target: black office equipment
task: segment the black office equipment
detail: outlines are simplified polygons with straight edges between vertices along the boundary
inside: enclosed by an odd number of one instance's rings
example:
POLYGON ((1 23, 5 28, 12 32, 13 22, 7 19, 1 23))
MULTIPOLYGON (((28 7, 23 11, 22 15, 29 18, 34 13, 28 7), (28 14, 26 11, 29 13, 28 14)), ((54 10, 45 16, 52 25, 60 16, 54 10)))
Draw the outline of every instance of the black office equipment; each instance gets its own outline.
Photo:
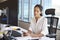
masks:
POLYGON ((49 17, 50 16, 46 17, 48 22, 49 27, 48 25, 49 34, 45 36, 52 38, 55 38, 55 40, 56 40, 56 37, 58 35, 56 35, 58 23, 59 18, 58 17, 54 17, 55 13, 55 9, 47 9, 45 12, 46 15, 51 15, 53 16, 49 17))
POLYGON ((10 36, 17 37, 21 37, 21 33, 18 32, 13 30, 10 30, 9 29, 8 34, 10 34, 10 36))
POLYGON ((16 40, 15 37, 21 37, 21 33, 18 32, 13 30, 9 30, 7 34, 9 35, 7 37, 4 33, 4 35, 3 39, 6 40, 16 40))
POLYGON ((15 37, 21 37, 21 33, 18 32, 13 30, 11 35, 15 37))

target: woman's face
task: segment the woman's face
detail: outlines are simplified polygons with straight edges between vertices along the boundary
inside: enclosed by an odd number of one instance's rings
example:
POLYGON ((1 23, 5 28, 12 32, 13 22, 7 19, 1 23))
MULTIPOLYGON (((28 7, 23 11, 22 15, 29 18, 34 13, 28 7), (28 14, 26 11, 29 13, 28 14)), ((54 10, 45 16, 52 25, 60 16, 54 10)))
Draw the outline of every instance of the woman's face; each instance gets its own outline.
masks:
POLYGON ((39 17, 41 13, 41 9, 40 11, 39 7, 35 7, 34 10, 34 15, 35 17, 39 17))

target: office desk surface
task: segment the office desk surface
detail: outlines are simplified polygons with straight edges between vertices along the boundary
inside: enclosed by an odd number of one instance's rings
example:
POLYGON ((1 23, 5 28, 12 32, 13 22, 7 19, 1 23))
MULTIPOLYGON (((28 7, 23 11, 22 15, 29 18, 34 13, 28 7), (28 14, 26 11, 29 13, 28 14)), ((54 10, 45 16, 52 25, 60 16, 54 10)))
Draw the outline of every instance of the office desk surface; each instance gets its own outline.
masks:
POLYGON ((55 38, 44 37, 38 38, 33 38, 28 36, 26 37, 14 37, 18 40, 33 40, 31 39, 35 40, 33 39, 42 40, 55 40, 55 38))
MULTIPOLYGON (((55 40, 55 38, 44 37, 46 36, 39 38, 33 38, 29 36, 25 37, 15 37, 15 39, 20 40, 29 40, 34 39, 45 40, 55 40)), ((20 27, 9 27, 4 30, 12 30, 14 28, 20 28, 21 30, 18 32, 22 33, 20 31, 22 31, 26 32, 28 31, 20 27)))

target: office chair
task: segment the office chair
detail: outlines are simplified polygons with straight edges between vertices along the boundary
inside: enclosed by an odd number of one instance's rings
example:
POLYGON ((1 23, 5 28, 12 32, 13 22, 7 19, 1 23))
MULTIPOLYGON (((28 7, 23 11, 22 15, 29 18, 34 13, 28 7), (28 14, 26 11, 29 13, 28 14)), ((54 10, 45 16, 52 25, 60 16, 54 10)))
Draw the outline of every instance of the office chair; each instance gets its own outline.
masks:
POLYGON ((52 21, 50 21, 50 26, 48 27, 49 33, 47 36, 48 37, 57 39, 56 38, 57 35, 56 35, 58 22, 59 19, 55 17, 51 17, 47 17, 48 21, 50 19, 48 18, 52 19, 51 18, 54 20, 52 21))
POLYGON ((56 40, 56 35, 57 36, 56 34, 58 23, 59 18, 55 17, 54 18, 55 13, 55 9, 48 9, 45 11, 46 15, 53 15, 50 17, 46 17, 49 25, 48 27, 49 33, 49 34, 45 36, 52 38, 55 38, 55 40, 56 40))

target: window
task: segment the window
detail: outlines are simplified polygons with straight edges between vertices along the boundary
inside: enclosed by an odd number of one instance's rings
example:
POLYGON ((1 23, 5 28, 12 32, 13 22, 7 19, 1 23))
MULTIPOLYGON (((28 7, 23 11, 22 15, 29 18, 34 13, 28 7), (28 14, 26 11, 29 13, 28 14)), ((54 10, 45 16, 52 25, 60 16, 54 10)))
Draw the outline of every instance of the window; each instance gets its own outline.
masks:
MULTIPOLYGON (((46 16, 45 14, 45 10, 51 8, 55 8, 55 16, 59 18, 60 20, 60 3, 59 5, 60 1, 60 0, 44 0, 42 1, 43 7, 43 15, 46 16)), ((60 28, 60 21, 59 19, 58 28, 60 28)))
POLYGON ((52 7, 56 9, 55 15, 56 13, 55 17, 56 16, 59 18, 58 27, 60 30, 60 0, 52 0, 52 7))
MULTIPOLYGON (((19 0, 19 9, 18 20, 22 19, 20 20, 27 22, 29 22, 31 19, 32 18, 34 17, 34 6, 37 4, 41 4, 43 7, 43 16, 47 16, 45 14, 45 10, 49 8, 55 8, 56 10, 55 14, 57 14, 54 16, 58 16, 60 18, 60 3, 59 5, 60 1, 60 0, 19 0)), ((60 28, 60 20, 59 21, 58 27, 59 26, 58 28, 60 28)))
POLYGON ((18 11, 19 15, 18 13, 18 19, 21 19, 21 0, 19 0, 19 9, 18 7, 19 13, 18 11))
POLYGON ((46 16, 45 14, 45 10, 51 8, 52 2, 52 0, 44 0, 42 1, 43 11, 43 15, 46 16))
POLYGON ((34 7, 36 4, 40 4, 40 0, 19 0, 19 9, 18 20, 21 19, 23 21, 29 22, 30 21, 32 17, 34 17, 33 13, 34 11, 34 7))
POLYGON ((2 10, 0 10, 0 15, 1 17, 2 10))
POLYGON ((28 0, 24 0, 24 14, 22 15, 24 15, 23 19, 24 21, 28 21, 28 7, 29 1, 28 0))

